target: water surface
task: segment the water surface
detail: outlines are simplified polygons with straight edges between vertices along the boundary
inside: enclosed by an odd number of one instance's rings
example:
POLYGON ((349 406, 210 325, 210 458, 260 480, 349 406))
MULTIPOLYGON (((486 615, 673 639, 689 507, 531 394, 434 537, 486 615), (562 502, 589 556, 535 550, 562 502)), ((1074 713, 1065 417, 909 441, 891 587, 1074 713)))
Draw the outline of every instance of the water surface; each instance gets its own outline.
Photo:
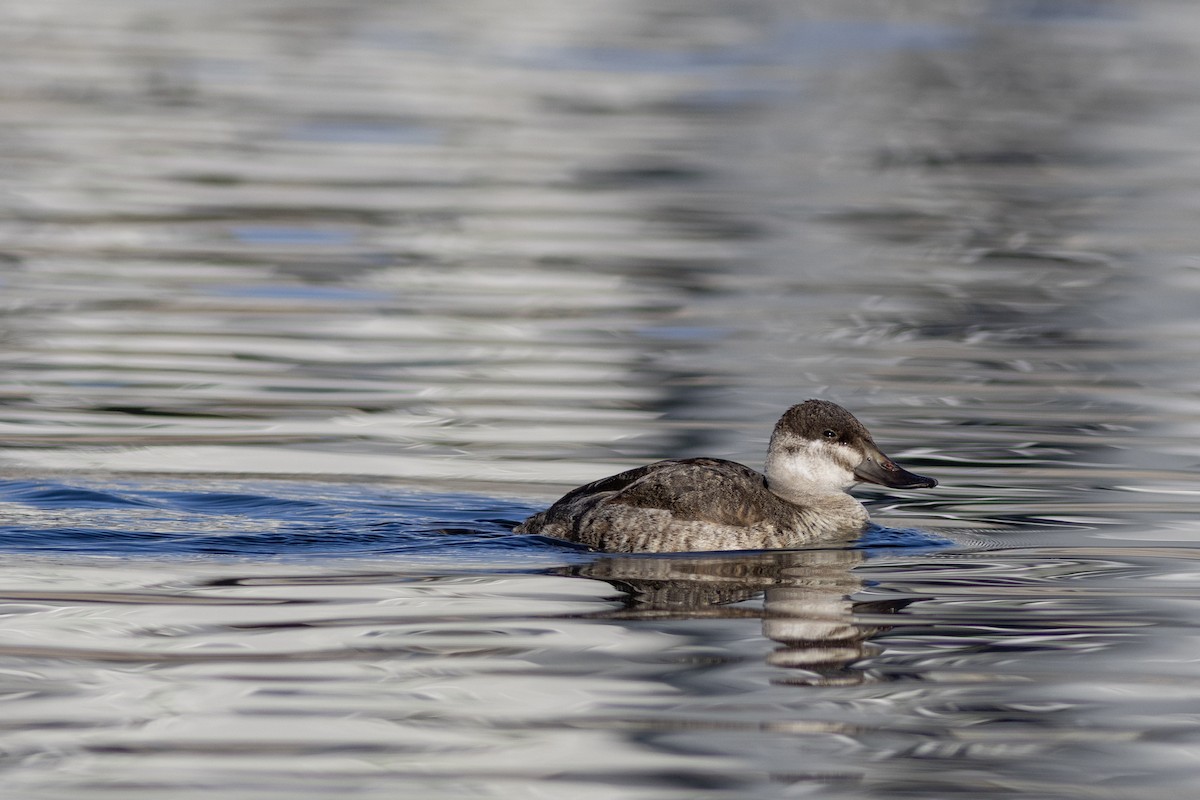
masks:
POLYGON ((276 0, 194 3, 0 3, 0 615, 0 747, 6 798, 523 797, 640 798, 914 797, 1191 798, 1200 782, 1197 650, 1200 242, 1193 219, 1200 200, 1200 14, 1186 2, 638 3, 426 4, 276 0), (864 419, 888 454, 942 484, 929 492, 860 491, 878 523, 859 541, 788 552, 609 557, 510 529, 570 486, 658 457, 714 455, 760 466, 771 425, 786 406, 814 395, 841 402, 864 419))

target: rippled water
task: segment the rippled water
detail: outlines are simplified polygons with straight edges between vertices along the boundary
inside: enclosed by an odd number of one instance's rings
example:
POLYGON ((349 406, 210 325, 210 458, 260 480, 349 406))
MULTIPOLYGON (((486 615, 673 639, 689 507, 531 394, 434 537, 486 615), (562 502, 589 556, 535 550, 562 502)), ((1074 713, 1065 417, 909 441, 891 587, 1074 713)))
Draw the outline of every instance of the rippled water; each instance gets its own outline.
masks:
POLYGON ((1186 2, 684 2, 458 3, 0 0, 0 648, 0 777, 6 798, 539 797, 606 798, 1192 798, 1200 787, 1200 545, 1200 233, 1200 9, 1186 2), (863 491, 877 523, 859 542, 803 551, 614 557, 510 530, 569 486, 662 456, 715 455, 760 465, 770 427, 785 406, 814 395, 850 406, 893 457, 942 483, 930 492, 863 491))

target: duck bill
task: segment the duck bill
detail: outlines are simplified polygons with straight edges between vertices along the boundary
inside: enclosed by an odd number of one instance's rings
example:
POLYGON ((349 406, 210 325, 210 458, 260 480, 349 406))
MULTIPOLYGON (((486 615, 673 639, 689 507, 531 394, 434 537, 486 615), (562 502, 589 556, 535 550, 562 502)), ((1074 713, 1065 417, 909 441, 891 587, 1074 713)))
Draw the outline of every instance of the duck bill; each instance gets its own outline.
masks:
POLYGON ((937 481, 908 471, 902 468, 876 448, 868 448, 868 454, 855 469, 854 474, 859 480, 898 489, 931 488, 937 485, 937 481))

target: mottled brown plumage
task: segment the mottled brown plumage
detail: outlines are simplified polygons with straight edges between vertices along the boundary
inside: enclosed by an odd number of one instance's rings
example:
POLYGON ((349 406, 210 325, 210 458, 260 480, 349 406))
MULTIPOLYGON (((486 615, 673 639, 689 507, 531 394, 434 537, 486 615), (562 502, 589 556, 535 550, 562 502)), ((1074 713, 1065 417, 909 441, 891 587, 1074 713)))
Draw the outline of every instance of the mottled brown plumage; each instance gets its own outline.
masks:
POLYGON ((866 428, 846 410, 828 401, 810 400, 789 409, 778 422, 771 438, 765 475, 733 461, 709 458, 666 460, 617 474, 574 489, 547 509, 528 518, 515 530, 575 541, 599 550, 618 552, 665 552, 789 548, 820 538, 857 533, 867 521, 867 511, 844 491, 861 479, 898 488, 931 487, 937 482, 902 470, 878 450, 866 428))

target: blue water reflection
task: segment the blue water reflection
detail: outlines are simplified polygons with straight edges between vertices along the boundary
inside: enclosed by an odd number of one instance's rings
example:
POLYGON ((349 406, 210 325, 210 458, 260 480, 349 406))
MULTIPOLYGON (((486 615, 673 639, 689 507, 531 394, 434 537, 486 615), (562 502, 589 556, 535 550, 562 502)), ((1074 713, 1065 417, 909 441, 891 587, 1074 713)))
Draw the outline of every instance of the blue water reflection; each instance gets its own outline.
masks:
POLYGON ((827 63, 831 57, 861 57, 863 53, 909 49, 925 50, 965 46, 965 31, 949 26, 838 20, 786 20, 772 27, 762 38, 755 38, 737 47, 637 49, 625 47, 601 47, 533 50, 522 53, 517 60, 524 67, 560 70, 595 70, 607 73, 682 73, 770 64, 775 65, 818 61, 827 63))
MULTIPOLYGON (((539 536, 512 534, 513 526, 540 507, 526 502, 469 494, 428 493, 350 485, 310 485, 281 482, 229 484, 238 491, 155 488, 145 483, 107 484, 102 490, 58 482, 0 481, 0 503, 6 504, 11 522, 0 525, 0 551, 14 553, 49 552, 116 556, 125 555, 169 558, 192 555, 239 558, 264 557, 285 559, 324 556, 336 558, 412 554, 440 558, 448 565, 495 553, 524 553, 537 564, 548 557, 570 559, 587 551, 579 546, 539 536)), ((907 548, 918 550, 951 546, 951 541, 928 531, 871 525, 854 545, 870 552, 907 548)))
POLYGON ((257 485, 237 482, 235 491, 154 488, 143 483, 111 484, 101 490, 60 483, 7 481, 0 483, 0 502, 6 503, 12 516, 38 524, 0 524, 0 550, 12 553, 50 552, 101 555, 255 557, 281 558, 379 556, 404 553, 470 558, 494 551, 518 550, 575 552, 578 548, 539 537, 510 534, 512 526, 535 509, 527 504, 468 494, 433 494, 334 486, 322 488, 284 483, 257 485))

